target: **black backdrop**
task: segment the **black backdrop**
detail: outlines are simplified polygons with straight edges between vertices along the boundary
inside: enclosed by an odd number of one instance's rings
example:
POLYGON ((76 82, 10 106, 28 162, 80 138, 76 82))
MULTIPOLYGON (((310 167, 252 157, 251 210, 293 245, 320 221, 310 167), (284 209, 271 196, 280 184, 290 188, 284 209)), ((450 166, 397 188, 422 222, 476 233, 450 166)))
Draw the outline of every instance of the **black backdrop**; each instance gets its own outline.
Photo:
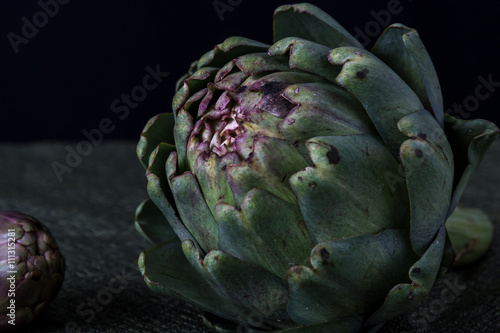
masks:
MULTIPOLYGON (((175 82, 187 69, 191 62, 233 34, 272 43, 272 16, 274 8, 288 1, 224 0, 211 1, 123 0, 57 0, 21 1, 5 0, 0 2, 0 141, 53 140, 85 140, 85 134, 102 126, 103 140, 120 139, 137 139, 147 119, 160 112, 169 112, 175 82), (160 71, 156 80, 143 81, 147 74, 160 71), (140 103, 122 99, 133 92, 140 103), (151 90, 143 89, 145 83, 151 90)), ((444 96, 445 109, 450 109, 452 114, 464 118, 485 118, 500 124, 500 70, 499 61, 500 30, 498 1, 462 0, 450 1, 394 0, 366 1, 356 0, 318 1, 310 0, 335 18, 352 34, 363 32, 365 40, 373 43, 375 38, 369 37, 389 23, 400 22, 417 29, 437 68, 444 96), (461 107, 464 112, 458 113, 452 109, 461 107)))

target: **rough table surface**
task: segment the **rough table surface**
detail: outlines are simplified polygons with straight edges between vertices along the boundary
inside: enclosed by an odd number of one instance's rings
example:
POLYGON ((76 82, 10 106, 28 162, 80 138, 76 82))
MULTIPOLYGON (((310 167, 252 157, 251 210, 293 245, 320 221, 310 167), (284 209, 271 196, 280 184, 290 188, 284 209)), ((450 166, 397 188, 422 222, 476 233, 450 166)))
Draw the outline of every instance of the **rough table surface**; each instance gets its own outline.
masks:
MULTIPOLYGON (((198 309, 187 304, 156 295, 147 288, 137 268, 137 259, 141 250, 151 245, 139 236, 133 226, 135 208, 146 196, 144 172, 135 155, 135 142, 107 142, 93 148, 88 156, 71 160, 68 168, 59 179, 53 169, 54 162, 68 166, 66 161, 67 149, 76 149, 77 143, 46 142, 42 143, 0 143, 0 210, 18 210, 34 216, 49 227, 56 239, 66 260, 67 268, 64 284, 56 299, 50 304, 43 319, 33 323, 27 332, 188 332, 203 333, 211 331, 204 327, 198 309)), ((500 141, 497 140, 473 178, 461 202, 461 206, 483 208, 497 226, 492 248, 484 259, 468 268, 448 272, 436 285, 425 304, 417 311, 386 324, 380 332, 450 332, 500 332, 500 220, 500 141)))

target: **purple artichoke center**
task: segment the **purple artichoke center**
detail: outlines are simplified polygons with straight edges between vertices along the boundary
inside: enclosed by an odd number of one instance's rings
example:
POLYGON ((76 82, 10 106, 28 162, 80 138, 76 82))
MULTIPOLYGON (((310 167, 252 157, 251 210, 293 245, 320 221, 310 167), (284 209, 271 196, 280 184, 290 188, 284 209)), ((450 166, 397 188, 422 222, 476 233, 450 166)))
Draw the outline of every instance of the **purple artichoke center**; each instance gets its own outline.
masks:
POLYGON ((215 119, 205 118, 198 123, 202 126, 200 132, 201 142, 209 142, 209 150, 221 157, 229 152, 234 151, 236 139, 246 131, 240 122, 245 121, 245 116, 238 104, 234 106, 226 108, 218 112, 219 117, 215 119))
POLYGON ((233 92, 229 91, 223 92, 216 102, 209 106, 206 112, 196 124, 192 133, 208 155, 209 151, 221 157, 231 152, 235 151, 241 154, 243 152, 239 148, 246 140, 258 135, 281 137, 279 124, 290 112, 296 106, 283 96, 283 91, 291 84, 283 82, 260 80, 253 82, 250 78, 250 82, 246 82, 233 92))

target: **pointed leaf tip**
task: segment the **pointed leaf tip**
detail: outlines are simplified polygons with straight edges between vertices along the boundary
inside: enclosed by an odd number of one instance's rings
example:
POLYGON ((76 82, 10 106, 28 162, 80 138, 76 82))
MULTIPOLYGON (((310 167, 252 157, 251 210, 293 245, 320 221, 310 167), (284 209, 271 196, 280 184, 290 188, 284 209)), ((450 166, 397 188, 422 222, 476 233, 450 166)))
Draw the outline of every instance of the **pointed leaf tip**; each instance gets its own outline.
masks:
POLYGON ((445 116, 445 128, 456 162, 454 186, 454 190, 448 214, 451 214, 457 205, 472 175, 481 162, 491 144, 497 139, 500 133, 499 128, 494 124, 488 121, 480 119, 470 120, 459 120, 447 114, 445 116))
POLYGON ((175 150, 173 132, 175 122, 173 113, 162 113, 153 117, 148 121, 143 130, 138 144, 136 150, 137 155, 143 166, 147 169, 149 164, 148 162, 151 154, 157 147, 161 143, 167 143, 171 151, 175 150))
POLYGON ((316 6, 308 3, 299 3, 301 4, 284 5, 277 8, 274 15, 274 41, 276 42, 286 37, 298 37, 333 48, 341 46, 346 46, 363 47, 350 33, 328 14, 316 6))
POLYGON ((387 28, 379 38, 371 51, 393 70, 406 82, 419 98, 426 110, 430 111, 441 126, 444 126, 444 116, 443 99, 439 82, 436 72, 431 59, 422 42, 416 30, 400 24, 393 24, 387 28))
POLYGON ((136 209, 135 226, 137 231, 147 239, 154 243, 159 243, 165 241, 171 241, 177 237, 165 217, 157 206, 153 203, 151 199, 147 199, 140 204, 136 209))

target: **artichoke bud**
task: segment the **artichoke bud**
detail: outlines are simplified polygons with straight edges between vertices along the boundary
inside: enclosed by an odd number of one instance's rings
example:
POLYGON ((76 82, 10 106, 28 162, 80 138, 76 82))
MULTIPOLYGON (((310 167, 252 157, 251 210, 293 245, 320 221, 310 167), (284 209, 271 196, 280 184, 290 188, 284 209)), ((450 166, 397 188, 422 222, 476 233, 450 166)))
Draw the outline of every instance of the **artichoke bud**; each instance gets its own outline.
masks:
POLYGON ((267 76, 257 75, 249 77, 238 87, 233 91, 226 91, 215 101, 206 98, 199 110, 200 118, 196 123, 191 134, 190 144, 191 150, 197 154, 204 153, 205 157, 213 153, 220 157, 234 151, 243 159, 248 158, 253 148, 254 137, 263 136, 286 139, 280 132, 279 124, 290 112, 296 106, 284 96, 284 90, 292 84, 281 81, 280 74, 272 74, 267 76))
POLYGON ((9 211, 0 213, 0 274, 0 329, 12 329, 26 326, 37 317, 41 315, 51 300, 55 298, 63 282, 65 270, 65 261, 59 250, 56 241, 46 226, 34 218, 19 212, 9 211), (10 304, 15 304, 15 314, 8 308, 10 304))

